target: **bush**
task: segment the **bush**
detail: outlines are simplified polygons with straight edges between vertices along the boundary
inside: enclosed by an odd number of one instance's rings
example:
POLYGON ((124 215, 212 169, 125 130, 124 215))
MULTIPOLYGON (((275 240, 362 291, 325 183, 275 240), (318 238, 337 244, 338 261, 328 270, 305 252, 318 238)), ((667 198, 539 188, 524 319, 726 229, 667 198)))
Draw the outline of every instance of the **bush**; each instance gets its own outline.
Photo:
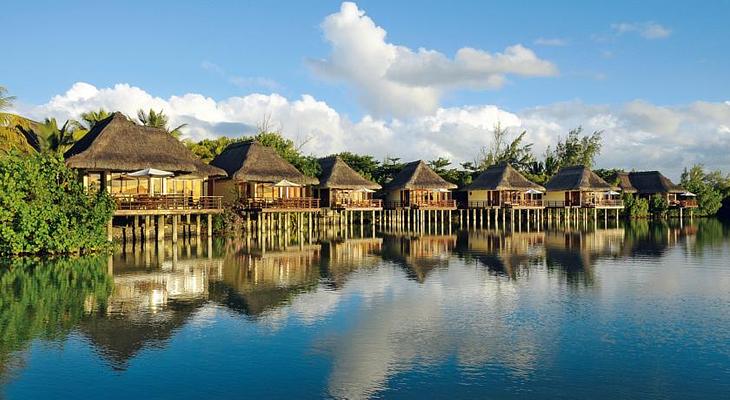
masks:
POLYGON ((67 168, 61 156, 53 154, 36 154, 25 156, 16 154, 0 159, 0 255, 17 254, 42 254, 79 253, 102 248, 107 245, 106 227, 113 214, 114 203, 111 197, 105 192, 90 195, 86 194, 76 172, 67 168))
POLYGON ((649 214, 649 204, 647 200, 643 198, 636 197, 632 194, 623 194, 624 207, 625 205, 624 211, 627 218, 633 219, 640 218, 646 218, 649 214))
POLYGON ((658 194, 654 194, 650 199, 649 204, 649 209, 652 214, 659 216, 663 216, 668 212, 669 206, 667 199, 663 196, 658 194))

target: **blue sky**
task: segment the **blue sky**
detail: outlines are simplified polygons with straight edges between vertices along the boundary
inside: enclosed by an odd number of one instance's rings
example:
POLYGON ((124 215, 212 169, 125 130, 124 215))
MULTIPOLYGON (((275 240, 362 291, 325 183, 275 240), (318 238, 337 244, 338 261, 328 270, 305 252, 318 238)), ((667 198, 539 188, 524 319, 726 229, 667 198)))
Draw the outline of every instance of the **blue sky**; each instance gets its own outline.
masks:
MULTIPOLYGON (((292 102, 307 93, 356 125, 368 114, 391 124, 391 118, 410 118, 434 115, 436 107, 425 105, 404 115, 372 108, 374 94, 387 99, 388 94, 368 93, 370 84, 353 78, 358 72, 332 73, 335 63, 323 74, 311 66, 313 60, 329 59, 334 46, 321 25, 327 16, 340 11, 340 2, 204 2, 166 1, 88 2, 20 1, 6 3, 0 21, 6 36, 4 53, 13 55, 0 62, 0 81, 32 115, 41 111, 32 107, 47 105, 52 96, 65 94, 76 82, 85 82, 99 89, 125 83, 163 100, 193 92, 220 101, 254 93, 277 94, 292 102)), ((504 73, 504 82, 494 87, 449 81, 437 87, 431 84, 433 76, 417 75, 429 82, 422 85, 437 91, 435 100, 439 108, 495 106, 525 120, 524 112, 567 102, 610 108, 615 116, 630 102, 640 101, 674 111, 700 101, 723 105, 730 97, 730 48, 729 1, 704 2, 700 5, 687 2, 467 2, 423 1, 419 2, 359 1, 356 7, 387 33, 385 41, 417 52, 421 48, 435 51, 452 60, 459 48, 473 48, 492 55, 518 43, 555 68, 555 73, 522 74, 504 73)), ((434 149, 462 159, 457 150, 434 149)), ((723 130, 724 113, 716 128, 723 130)), ((171 109, 174 118, 186 119, 171 109)), ((580 114, 569 117, 580 122, 580 114)), ((59 110, 45 107, 52 114, 59 110)), ((194 138, 205 134, 192 132, 194 138)))

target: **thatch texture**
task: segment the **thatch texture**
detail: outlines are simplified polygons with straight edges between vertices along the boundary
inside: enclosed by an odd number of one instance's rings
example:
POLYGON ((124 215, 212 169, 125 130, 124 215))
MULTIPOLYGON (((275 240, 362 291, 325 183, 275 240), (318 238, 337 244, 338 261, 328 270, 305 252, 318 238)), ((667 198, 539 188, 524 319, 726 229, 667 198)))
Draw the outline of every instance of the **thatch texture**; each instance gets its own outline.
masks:
POLYGON ((618 181, 618 185, 621 191, 625 193, 635 193, 638 191, 632 183, 630 178, 629 173, 624 172, 620 172, 615 177, 618 181))
POLYGON ((365 189, 376 190, 381 188, 380 185, 365 178, 354 170, 343 160, 339 157, 332 156, 320 159, 319 162, 321 169, 318 188, 323 189, 349 189, 354 190, 365 189))
POLYGON ((318 179, 304 175, 291 164, 277 154, 275 150, 254 141, 243 143, 235 143, 230 145, 219 155, 212 160, 211 164, 226 171, 229 177, 238 181, 275 183, 285 179, 301 185, 315 185, 319 183, 318 179))
POLYGON ((632 172, 628 174, 628 176, 632 185, 639 194, 673 193, 681 193, 685 191, 684 189, 674 183, 658 171, 646 171, 642 172, 632 172))
POLYGON ((226 176, 225 171, 205 164, 201 161, 179 141, 164 130, 139 125, 131 121, 121 113, 117 112, 108 118, 96 124, 93 129, 65 153, 66 163, 70 168, 115 171, 132 171, 148 168, 154 168, 179 173, 189 173, 205 176, 226 176))
POLYGON ((580 165, 562 168, 558 172, 545 186, 548 191, 608 191, 613 187, 585 166, 580 165))
POLYGON ((535 183, 530 181, 508 163, 499 163, 501 164, 491 166, 482 173, 470 184, 463 190, 479 190, 502 191, 525 191, 531 189, 545 192, 545 188, 535 183))
POLYGON ((456 185, 445 180, 437 174, 422 161, 415 161, 405 165, 403 169, 395 176, 393 180, 386 184, 382 189, 386 191, 423 189, 427 190, 440 189, 457 189, 456 185))

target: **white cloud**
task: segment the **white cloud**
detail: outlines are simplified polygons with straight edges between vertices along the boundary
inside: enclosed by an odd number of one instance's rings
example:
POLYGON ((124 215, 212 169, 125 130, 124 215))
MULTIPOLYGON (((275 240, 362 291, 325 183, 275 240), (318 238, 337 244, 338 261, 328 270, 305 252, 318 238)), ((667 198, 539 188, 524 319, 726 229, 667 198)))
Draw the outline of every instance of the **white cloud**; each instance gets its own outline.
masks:
POLYGON ((560 47, 567 46, 569 42, 565 39, 559 38, 549 38, 539 37, 541 38, 537 38, 534 42, 535 45, 546 46, 560 47))
POLYGON ((78 82, 65 93, 54 96, 45 104, 20 108, 19 112, 38 120, 51 116, 61 120, 78 117, 81 113, 101 107, 134 116, 138 108, 162 110, 169 116, 171 125, 188 124, 184 131, 185 136, 198 140, 224 135, 234 136, 252 133, 256 125, 267 115, 280 125, 284 135, 300 143, 308 140, 302 151, 320 156, 342 151, 372 154, 381 159, 387 155, 400 157, 404 161, 448 157, 455 163, 472 161, 481 147, 488 144, 490 131, 498 121, 515 133, 524 129, 528 132, 526 139, 534 143, 534 150, 539 154, 574 127, 582 125, 586 131, 604 130, 604 149, 598 161, 599 166, 632 169, 660 169, 676 179, 684 166, 697 163, 730 171, 730 160, 726 157, 730 150, 730 102, 700 102, 678 106, 661 106, 638 100, 616 106, 586 104, 579 101, 553 104, 510 112, 493 105, 473 105, 437 109, 431 114, 411 118, 386 120, 367 115, 358 121, 352 121, 325 102, 308 95, 292 100, 277 94, 251 94, 217 100, 200 94, 190 93, 165 99, 151 95, 143 89, 125 84, 117 84, 110 88, 98 88, 87 83, 78 82))
POLYGON ((325 38, 331 44, 331 53, 327 59, 311 61, 312 67, 319 75, 328 79, 344 81, 356 90, 360 101, 367 110, 377 116, 415 116, 433 113, 438 107, 440 98, 447 90, 468 89, 474 90, 498 88, 503 85, 508 74, 527 76, 551 76, 557 74, 557 68, 551 63, 537 57, 533 51, 519 44, 506 48, 504 52, 491 54, 482 50, 467 47, 459 49, 452 60, 438 51, 421 48, 417 50, 387 42, 386 37, 387 33, 353 3, 344 2, 339 12, 327 16, 321 25, 325 38))
POLYGON ((665 27, 653 21, 648 21, 646 22, 624 22, 612 24, 611 27, 614 32, 619 35, 627 33, 637 33, 645 39, 661 39, 669 37, 672 33, 671 29, 665 27))

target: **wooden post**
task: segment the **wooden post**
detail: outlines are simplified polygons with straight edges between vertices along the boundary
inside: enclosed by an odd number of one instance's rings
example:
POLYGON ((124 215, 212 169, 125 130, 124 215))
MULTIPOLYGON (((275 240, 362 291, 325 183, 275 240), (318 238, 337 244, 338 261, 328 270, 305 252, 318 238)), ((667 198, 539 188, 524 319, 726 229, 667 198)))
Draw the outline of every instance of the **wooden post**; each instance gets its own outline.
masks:
POLYGON ((162 242, 164 240, 165 228, 165 219, 163 215, 159 215, 157 219, 157 226, 156 237, 158 242, 162 242))
POLYGON ((107 240, 110 242, 114 241, 113 240, 113 217, 109 219, 107 226, 107 240))
POLYGON ((207 214, 207 234, 210 239, 212 237, 213 229, 213 215, 211 214, 207 214))
POLYGON ((179 216, 175 215, 173 215, 172 220, 172 243, 176 243, 178 239, 178 220, 179 216))

